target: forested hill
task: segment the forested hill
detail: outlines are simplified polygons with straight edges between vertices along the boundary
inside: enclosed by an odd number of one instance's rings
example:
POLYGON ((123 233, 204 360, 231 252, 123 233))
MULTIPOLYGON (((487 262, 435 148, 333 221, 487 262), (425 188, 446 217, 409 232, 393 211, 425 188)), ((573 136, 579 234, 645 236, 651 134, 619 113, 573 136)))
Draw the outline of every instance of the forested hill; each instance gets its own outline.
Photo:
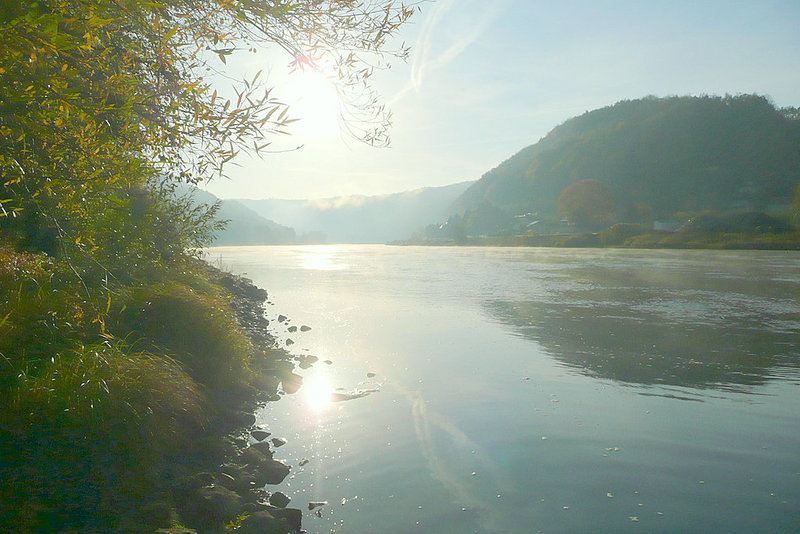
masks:
POLYGON ((800 119, 796 108, 777 110, 767 98, 755 95, 648 98, 625 101, 572 118, 554 129, 537 143, 524 149, 485 174, 458 199, 452 210, 459 214, 484 212, 484 219, 536 212, 541 217, 558 216, 558 199, 567 187, 583 180, 597 180, 610 192, 615 220, 620 221, 667 217, 674 213, 732 209, 763 210, 781 204, 788 204, 800 179, 800 119))

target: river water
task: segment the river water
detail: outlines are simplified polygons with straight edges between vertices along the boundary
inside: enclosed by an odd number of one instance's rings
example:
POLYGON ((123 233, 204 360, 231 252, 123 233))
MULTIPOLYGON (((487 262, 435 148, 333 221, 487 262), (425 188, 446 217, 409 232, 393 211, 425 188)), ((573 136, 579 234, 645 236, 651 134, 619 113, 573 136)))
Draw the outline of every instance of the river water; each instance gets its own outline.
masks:
POLYGON ((236 273, 244 274, 271 294, 267 312, 277 337, 295 354, 317 356, 320 361, 303 372, 306 385, 297 393, 270 404, 259 414, 260 423, 288 441, 275 455, 292 465, 292 475, 279 488, 305 510, 304 527, 310 533, 408 533, 665 532, 800 532, 800 255, 796 252, 665 251, 505 248, 436 248, 347 245, 296 247, 217 247, 208 250, 208 260, 236 273), (363 397, 330 404, 330 392, 363 397), (308 512, 310 501, 328 501, 327 505, 308 512), (310 332, 287 331, 292 326, 312 326, 310 332), (288 316, 288 325, 277 322, 279 313, 288 316))

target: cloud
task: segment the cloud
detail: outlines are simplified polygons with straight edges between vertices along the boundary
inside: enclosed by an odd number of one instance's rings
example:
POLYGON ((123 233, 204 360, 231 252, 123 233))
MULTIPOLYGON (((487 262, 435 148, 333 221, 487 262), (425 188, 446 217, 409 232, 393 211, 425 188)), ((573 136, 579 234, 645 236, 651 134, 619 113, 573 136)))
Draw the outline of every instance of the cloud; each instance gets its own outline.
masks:
POLYGON ((440 0, 423 22, 419 35, 413 48, 415 51, 412 62, 409 82, 391 99, 390 104, 398 101, 410 91, 418 91, 427 75, 449 64, 479 38, 508 3, 508 0, 491 2, 440 0))

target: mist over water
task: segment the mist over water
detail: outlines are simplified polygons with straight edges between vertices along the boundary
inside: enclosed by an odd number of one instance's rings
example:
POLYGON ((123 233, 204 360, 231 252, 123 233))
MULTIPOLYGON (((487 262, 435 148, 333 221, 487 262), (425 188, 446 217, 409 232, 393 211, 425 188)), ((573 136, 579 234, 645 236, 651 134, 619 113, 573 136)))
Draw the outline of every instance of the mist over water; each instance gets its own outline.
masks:
POLYGON ((302 509, 311 501, 328 501, 328 505, 306 513, 303 526, 310 532, 394 533, 617 532, 787 532, 800 526, 800 256, 795 252, 740 252, 318 246, 314 247, 221 247, 208 250, 208 259, 250 278, 270 292, 269 318, 288 315, 289 324, 272 323, 281 343, 292 338, 291 352, 316 355, 320 361, 303 372, 307 386, 262 410, 259 421, 290 442, 275 453, 292 464, 292 477, 279 487, 302 509), (351 394, 379 390, 344 402, 325 403, 329 392, 351 394), (289 325, 311 325, 309 332, 288 332, 289 325))

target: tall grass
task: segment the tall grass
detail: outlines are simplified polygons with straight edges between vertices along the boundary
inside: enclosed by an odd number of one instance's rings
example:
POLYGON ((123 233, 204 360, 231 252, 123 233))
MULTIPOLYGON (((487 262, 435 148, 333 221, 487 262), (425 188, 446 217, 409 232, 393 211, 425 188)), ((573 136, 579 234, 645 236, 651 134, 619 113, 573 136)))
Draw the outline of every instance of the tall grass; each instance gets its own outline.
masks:
POLYGON ((120 330, 141 346, 145 346, 150 350, 168 353, 183 365, 188 373, 213 396, 218 396, 228 390, 232 396, 249 378, 249 364, 255 349, 247 335, 243 332, 226 302, 219 294, 205 292, 182 284, 168 283, 140 289, 135 292, 125 311, 121 315, 120 330))
POLYGON ((137 507, 160 492, 165 455, 180 446, 202 423, 200 398, 193 381, 174 360, 145 353, 126 353, 119 345, 101 344, 58 353, 35 377, 22 376, 16 386, 6 394, 0 421, 0 449, 3 461, 3 480, 0 486, 0 520, 4 526, 20 532, 54 532, 72 528, 117 529, 119 517, 135 516, 137 507))

